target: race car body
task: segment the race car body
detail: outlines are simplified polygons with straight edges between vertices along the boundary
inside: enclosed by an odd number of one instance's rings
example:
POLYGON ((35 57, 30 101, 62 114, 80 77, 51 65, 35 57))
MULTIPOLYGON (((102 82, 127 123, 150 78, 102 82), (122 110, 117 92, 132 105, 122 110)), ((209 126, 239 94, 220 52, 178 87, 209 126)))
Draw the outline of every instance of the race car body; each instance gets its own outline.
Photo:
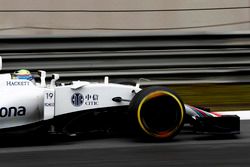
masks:
POLYGON ((167 88, 158 86, 141 89, 137 83, 135 86, 122 84, 110 83, 108 77, 105 77, 104 82, 100 83, 94 83, 83 81, 74 81, 70 83, 55 84, 59 78, 59 74, 54 74, 50 83, 45 83, 46 71, 40 71, 40 82, 34 82, 22 79, 13 79, 11 74, 0 74, 0 132, 5 133, 30 132, 42 130, 49 133, 79 134, 93 130, 106 129, 113 128, 119 131, 125 129, 130 130, 139 135, 156 139, 171 139, 180 132, 184 124, 189 124, 194 132, 200 132, 218 134, 238 134, 240 131, 239 121, 239 116, 223 116, 205 111, 188 105, 184 105, 178 94, 167 88))
POLYGON ((1 94, 0 99, 0 120, 1 118, 0 129, 21 126, 48 120, 64 115, 68 115, 75 112, 91 110, 124 106, 129 106, 129 101, 133 97, 136 92, 140 91, 140 88, 126 85, 112 84, 107 82, 105 83, 93 83, 77 81, 67 85, 62 84, 59 86, 54 85, 53 82, 49 85, 37 83, 33 83, 27 80, 11 79, 11 74, 0 75, 0 90, 1 94), (112 100, 118 95, 128 100, 123 100, 119 103, 112 100))

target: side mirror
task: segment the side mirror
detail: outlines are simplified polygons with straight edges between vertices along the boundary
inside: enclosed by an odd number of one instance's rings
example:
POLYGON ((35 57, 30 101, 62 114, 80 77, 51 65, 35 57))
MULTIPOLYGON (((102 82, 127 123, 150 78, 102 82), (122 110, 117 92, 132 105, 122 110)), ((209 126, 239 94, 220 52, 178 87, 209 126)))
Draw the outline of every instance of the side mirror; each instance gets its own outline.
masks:
POLYGON ((0 70, 2 70, 2 57, 0 55, 0 70))
POLYGON ((41 85, 39 86, 43 87, 46 87, 46 80, 45 82, 46 76, 46 72, 42 70, 39 70, 38 73, 39 77, 40 75, 41 85))
POLYGON ((110 77, 106 76, 104 78, 104 84, 108 84, 109 82, 109 78, 110 77))
POLYGON ((52 78, 50 85, 51 89, 52 88, 56 86, 56 81, 60 78, 59 75, 60 74, 54 74, 53 73, 52 78))

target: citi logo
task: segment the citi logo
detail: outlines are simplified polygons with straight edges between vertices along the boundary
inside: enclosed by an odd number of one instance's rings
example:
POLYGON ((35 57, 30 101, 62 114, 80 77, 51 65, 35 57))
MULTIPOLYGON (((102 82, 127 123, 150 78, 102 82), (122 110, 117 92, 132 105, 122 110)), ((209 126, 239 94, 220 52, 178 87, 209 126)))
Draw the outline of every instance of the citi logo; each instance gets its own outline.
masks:
POLYGON ((24 116, 26 113, 26 108, 24 106, 21 106, 17 107, 8 107, 10 108, 5 107, 1 107, 0 110, 0 117, 9 117, 24 116))

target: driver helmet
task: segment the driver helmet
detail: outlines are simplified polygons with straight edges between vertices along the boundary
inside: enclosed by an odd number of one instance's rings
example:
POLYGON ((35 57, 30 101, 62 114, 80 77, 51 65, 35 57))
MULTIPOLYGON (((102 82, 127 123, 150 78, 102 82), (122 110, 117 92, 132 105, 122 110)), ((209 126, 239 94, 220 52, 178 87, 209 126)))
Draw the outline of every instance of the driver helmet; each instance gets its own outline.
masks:
POLYGON ((32 81, 34 79, 32 75, 29 70, 23 69, 21 69, 15 72, 14 73, 13 78, 15 79, 19 79, 32 81))

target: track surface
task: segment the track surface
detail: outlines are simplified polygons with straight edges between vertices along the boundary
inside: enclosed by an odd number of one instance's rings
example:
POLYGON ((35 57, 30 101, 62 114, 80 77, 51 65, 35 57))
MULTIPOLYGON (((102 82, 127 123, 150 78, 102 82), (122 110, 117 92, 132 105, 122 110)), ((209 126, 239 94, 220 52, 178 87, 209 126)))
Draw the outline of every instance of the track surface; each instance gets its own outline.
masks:
POLYGON ((49 166, 47 167, 55 166, 64 167, 75 166, 94 167, 98 166, 113 167, 122 166, 126 167, 131 166, 140 167, 181 166, 245 166, 250 166, 250 158, 249 154, 250 150, 250 121, 241 121, 241 134, 233 137, 218 137, 199 135, 193 135, 186 133, 178 135, 172 142, 157 143, 137 141, 130 138, 123 138, 109 137, 99 138, 95 137, 87 139, 54 139, 50 141, 38 142, 20 138, 2 138, 0 146, 0 166, 2 167, 9 166, 27 167, 42 166, 40 167, 49 166))

